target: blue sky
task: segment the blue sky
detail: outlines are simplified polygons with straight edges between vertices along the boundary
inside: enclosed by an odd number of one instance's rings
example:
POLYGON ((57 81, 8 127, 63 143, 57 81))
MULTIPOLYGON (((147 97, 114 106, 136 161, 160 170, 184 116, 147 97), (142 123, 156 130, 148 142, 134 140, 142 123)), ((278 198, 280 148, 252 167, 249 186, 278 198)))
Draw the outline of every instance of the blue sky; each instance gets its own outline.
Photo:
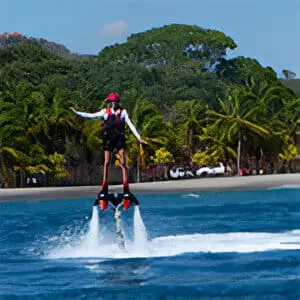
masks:
POLYGON ((217 29, 232 37, 238 45, 237 51, 232 52, 231 56, 241 55, 258 59, 263 66, 271 66, 276 72, 280 73, 282 69, 286 68, 297 73, 300 78, 300 0, 50 0, 1 0, 0 32, 10 32, 17 31, 27 36, 40 37, 63 44, 73 52, 96 54, 106 46, 126 41, 127 35, 172 23, 189 24, 196 25, 204 28, 217 29))

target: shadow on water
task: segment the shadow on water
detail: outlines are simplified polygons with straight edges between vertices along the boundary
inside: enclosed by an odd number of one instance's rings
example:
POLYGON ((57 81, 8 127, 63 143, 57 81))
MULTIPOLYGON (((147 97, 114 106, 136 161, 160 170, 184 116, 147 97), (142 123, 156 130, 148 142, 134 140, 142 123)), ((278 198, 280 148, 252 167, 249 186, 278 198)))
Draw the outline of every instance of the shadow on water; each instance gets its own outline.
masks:
POLYGON ((136 285, 143 285, 151 279, 149 264, 147 259, 142 258, 140 259, 117 259, 106 261, 102 261, 101 263, 93 264, 88 265, 98 273, 96 277, 97 281, 105 286, 113 286, 115 285, 119 287, 121 286, 136 285))

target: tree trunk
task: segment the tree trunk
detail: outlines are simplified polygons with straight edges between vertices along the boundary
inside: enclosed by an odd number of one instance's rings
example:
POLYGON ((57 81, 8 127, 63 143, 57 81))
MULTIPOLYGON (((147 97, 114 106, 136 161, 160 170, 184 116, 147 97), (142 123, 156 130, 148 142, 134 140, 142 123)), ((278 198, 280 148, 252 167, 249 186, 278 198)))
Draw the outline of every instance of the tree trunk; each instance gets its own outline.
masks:
POLYGON ((25 172, 22 168, 20 171, 20 187, 24 187, 25 185, 25 172))
POLYGON ((164 170, 164 179, 167 180, 168 180, 168 174, 167 170, 168 172, 168 167, 165 165, 163 166, 164 170))
POLYGON ((237 175, 241 175, 239 174, 240 166, 241 150, 241 133, 239 132, 238 146, 237 151, 238 156, 237 157, 237 175))
POLYGON ((292 160, 293 162, 292 158, 291 160, 287 161, 287 172, 289 173, 293 173, 292 160))
POLYGON ((188 148, 189 156, 193 155, 192 154, 192 150, 193 138, 193 130, 191 129, 189 129, 188 134, 188 148))
POLYGON ((260 153, 259 168, 259 174, 261 175, 265 173, 265 156, 262 148, 260 148, 260 153))
POLYGON ((1 170, 3 179, 3 187, 7 188, 8 186, 9 179, 9 175, 7 169, 5 165, 4 158, 2 153, 0 153, 1 170))
POLYGON ((140 159, 138 156, 137 161, 137 181, 139 184, 140 180, 140 159))

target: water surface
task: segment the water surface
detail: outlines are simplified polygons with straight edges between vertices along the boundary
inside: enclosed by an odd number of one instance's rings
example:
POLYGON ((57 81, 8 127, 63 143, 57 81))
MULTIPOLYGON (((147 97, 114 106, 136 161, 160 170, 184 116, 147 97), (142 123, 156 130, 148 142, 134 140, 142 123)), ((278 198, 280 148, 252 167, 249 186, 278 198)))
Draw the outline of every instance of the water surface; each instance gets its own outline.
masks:
POLYGON ((134 218, 134 208, 121 213, 122 227, 125 237, 125 250, 120 248, 116 234, 116 227, 112 209, 105 212, 98 211, 98 228, 91 224, 93 198, 54 201, 0 202, 0 298, 61 299, 192 299, 221 297, 255 299, 300 299, 300 189, 294 188, 286 189, 244 192, 154 195, 139 195, 141 216, 146 230, 146 236, 143 232, 141 221, 134 218))

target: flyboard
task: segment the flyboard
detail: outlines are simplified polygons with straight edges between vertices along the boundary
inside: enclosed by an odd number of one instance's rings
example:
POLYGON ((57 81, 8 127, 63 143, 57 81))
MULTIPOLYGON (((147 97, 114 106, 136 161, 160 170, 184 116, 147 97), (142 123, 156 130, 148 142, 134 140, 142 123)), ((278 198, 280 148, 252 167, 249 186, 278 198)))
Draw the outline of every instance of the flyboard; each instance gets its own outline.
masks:
POLYGON ((101 210, 105 210, 108 208, 108 204, 111 203, 114 207, 115 208, 122 206, 125 210, 129 209, 130 205, 139 205, 139 202, 137 198, 131 193, 108 193, 106 194, 98 194, 95 201, 93 205, 95 206, 100 205, 101 210))
POLYGON ((113 206, 114 212, 114 217, 116 224, 116 231, 120 248, 125 249, 125 241, 121 223, 121 214, 119 210, 120 207, 123 207, 124 210, 128 210, 131 205, 139 205, 139 202, 135 196, 131 193, 113 193, 101 194, 102 193, 98 194, 95 201, 94 202, 93 206, 100 206, 101 210, 105 211, 108 207, 109 203, 113 206))

